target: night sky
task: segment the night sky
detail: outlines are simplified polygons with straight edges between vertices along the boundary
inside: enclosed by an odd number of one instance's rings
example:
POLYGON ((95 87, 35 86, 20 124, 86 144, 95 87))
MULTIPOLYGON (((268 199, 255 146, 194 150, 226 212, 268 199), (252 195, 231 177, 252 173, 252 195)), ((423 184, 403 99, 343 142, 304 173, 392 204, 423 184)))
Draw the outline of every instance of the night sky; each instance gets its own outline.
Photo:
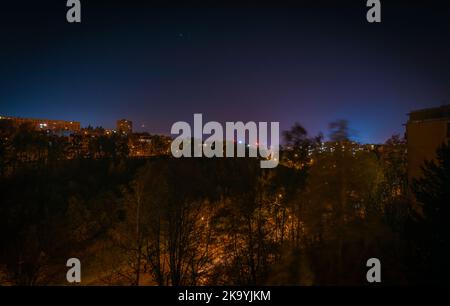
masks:
POLYGON ((65 0, 52 1, 34 0, 0 5, 0 115, 81 121, 83 126, 91 125, 113 128, 118 118, 132 119, 136 129, 157 133, 170 134, 170 127, 176 121, 191 121, 195 112, 203 113, 204 121, 279 121, 282 129, 287 129, 297 120, 313 135, 322 130, 326 135, 328 123, 336 119, 348 119, 357 141, 374 143, 383 142, 394 133, 403 133, 408 111, 450 103, 450 8, 444 1, 382 1, 382 24, 369 24, 366 20, 366 0, 325 2, 321 1, 222 1, 201 2, 188 0, 178 3, 171 1, 114 1, 82 0, 82 24, 67 24, 65 0))

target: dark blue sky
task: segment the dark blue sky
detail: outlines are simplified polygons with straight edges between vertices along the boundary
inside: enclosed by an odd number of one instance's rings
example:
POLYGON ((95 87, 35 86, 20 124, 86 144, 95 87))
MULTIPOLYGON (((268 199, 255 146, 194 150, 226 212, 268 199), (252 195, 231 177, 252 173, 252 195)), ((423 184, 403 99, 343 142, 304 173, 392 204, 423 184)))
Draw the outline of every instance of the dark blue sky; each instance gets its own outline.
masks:
POLYGON ((382 142, 394 133, 402 133, 409 110, 450 103, 450 8, 439 1, 382 1, 382 24, 367 24, 365 1, 357 0, 349 2, 301 1, 285 3, 278 1, 225 1, 221 5, 186 0, 183 4, 167 1, 162 2, 82 0, 82 24, 67 24, 65 1, 40 1, 2 6, 0 25, 0 114, 25 117, 76 120, 85 125, 115 127, 115 120, 123 117, 133 120, 137 130, 169 134, 172 123, 179 120, 191 121, 194 112, 202 112, 206 121, 280 121, 281 129, 288 129, 296 120, 304 125, 311 134, 326 133, 328 123, 336 119, 348 119, 358 141, 365 142, 382 142))

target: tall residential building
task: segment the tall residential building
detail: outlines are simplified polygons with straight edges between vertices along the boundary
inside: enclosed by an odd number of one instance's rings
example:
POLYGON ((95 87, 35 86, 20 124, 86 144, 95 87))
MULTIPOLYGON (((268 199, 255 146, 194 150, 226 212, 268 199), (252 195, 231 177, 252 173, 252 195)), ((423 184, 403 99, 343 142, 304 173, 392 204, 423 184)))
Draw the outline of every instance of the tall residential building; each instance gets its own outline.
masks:
POLYGON ((117 121, 117 131, 119 134, 128 135, 132 133, 132 121, 124 119, 121 119, 117 121))
POLYGON ((436 150, 443 142, 448 143, 450 136, 450 105, 446 105, 444 106, 413 111, 409 113, 409 119, 406 125, 406 130, 408 157, 408 178, 410 179, 418 177, 421 175, 421 166, 424 160, 431 160, 435 158, 436 154, 436 150))
POLYGON ((73 121, 55 120, 46 119, 24 118, 5 116, 0 116, 0 120, 7 120, 11 122, 15 126, 19 126, 23 124, 28 124, 32 126, 35 130, 42 131, 48 131, 54 133, 74 133, 80 131, 80 122, 73 121))

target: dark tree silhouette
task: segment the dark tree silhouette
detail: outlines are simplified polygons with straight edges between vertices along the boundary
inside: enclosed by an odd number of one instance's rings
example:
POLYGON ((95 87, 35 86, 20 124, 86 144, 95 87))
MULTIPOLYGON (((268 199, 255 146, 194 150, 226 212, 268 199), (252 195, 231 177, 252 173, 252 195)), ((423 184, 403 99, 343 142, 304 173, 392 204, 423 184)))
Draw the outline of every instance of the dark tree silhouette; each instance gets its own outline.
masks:
POLYGON ((348 126, 348 121, 346 120, 341 119, 330 123, 329 126, 329 137, 331 141, 336 141, 336 142, 349 140, 350 134, 348 126))
POLYGON ((417 200, 421 205, 421 213, 419 217, 420 223, 420 227, 422 256, 423 256, 428 269, 424 269, 430 273, 429 280, 435 283, 448 283, 448 273, 450 273, 450 264, 448 260, 450 256, 450 224, 449 220, 450 216, 450 146, 444 143, 437 151, 436 160, 425 161, 422 170, 423 176, 417 179, 413 180, 412 188, 417 200))

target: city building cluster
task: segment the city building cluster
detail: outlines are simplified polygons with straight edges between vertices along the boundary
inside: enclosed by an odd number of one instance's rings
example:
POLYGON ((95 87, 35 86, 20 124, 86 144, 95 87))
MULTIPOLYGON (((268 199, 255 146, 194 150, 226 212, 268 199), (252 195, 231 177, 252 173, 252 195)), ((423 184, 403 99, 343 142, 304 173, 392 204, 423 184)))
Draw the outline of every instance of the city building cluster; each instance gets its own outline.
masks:
POLYGON ((67 140, 67 142, 78 149, 68 151, 67 157, 72 158, 76 156, 89 157, 102 157, 104 153, 96 153, 109 149, 106 147, 111 147, 111 140, 115 140, 115 146, 122 145, 122 151, 126 152, 129 157, 146 157, 169 154, 171 138, 166 136, 158 135, 152 135, 146 132, 140 133, 134 133, 132 121, 125 119, 117 120, 115 129, 106 129, 102 127, 81 127, 80 122, 74 121, 57 120, 0 116, 0 120, 11 127, 18 129, 22 127, 51 136, 59 136, 67 140))
MULTIPOLYGON (((131 157, 146 157, 170 154, 171 137, 159 135, 152 135, 146 132, 140 133, 133 132, 133 122, 126 119, 117 120, 115 129, 107 129, 100 127, 81 127, 80 122, 72 121, 14 117, 8 116, 0 116, 0 122, 4 131, 6 126, 18 130, 25 128, 53 137, 47 144, 47 151, 55 150, 57 142, 54 137, 60 138, 69 149, 65 149, 64 158, 86 157, 91 158, 99 158, 107 156, 124 155, 131 157)), ((448 143, 450 138, 450 104, 437 107, 418 110, 409 112, 409 119, 405 125, 406 129, 405 134, 408 171, 409 180, 419 176, 424 160, 431 160, 435 158, 436 149, 443 143, 448 143)), ((332 153, 336 150, 344 150, 355 155, 359 152, 373 152, 378 155, 384 154, 385 145, 369 144, 362 144, 348 140, 339 142, 323 141, 313 144, 307 144, 303 151, 310 159, 309 163, 313 163, 317 157, 323 154, 332 153)), ((16 152, 20 155, 32 160, 40 159, 34 155, 42 155, 37 148, 26 153, 16 152)), ((293 152, 293 148, 284 145, 283 150, 288 153, 292 153, 291 159, 295 161, 299 153, 293 152)), ((254 145, 246 144, 242 141, 238 141, 238 145, 245 146, 248 151, 254 145)), ((3 140, 6 144, 8 140, 8 132, 2 134, 3 140)), ((42 141, 34 139, 35 144, 42 143, 42 141)), ((301 168, 306 165, 295 165, 301 168)), ((284 164, 288 163, 285 158, 284 164)), ((255 148, 259 145, 256 142, 255 148)))

